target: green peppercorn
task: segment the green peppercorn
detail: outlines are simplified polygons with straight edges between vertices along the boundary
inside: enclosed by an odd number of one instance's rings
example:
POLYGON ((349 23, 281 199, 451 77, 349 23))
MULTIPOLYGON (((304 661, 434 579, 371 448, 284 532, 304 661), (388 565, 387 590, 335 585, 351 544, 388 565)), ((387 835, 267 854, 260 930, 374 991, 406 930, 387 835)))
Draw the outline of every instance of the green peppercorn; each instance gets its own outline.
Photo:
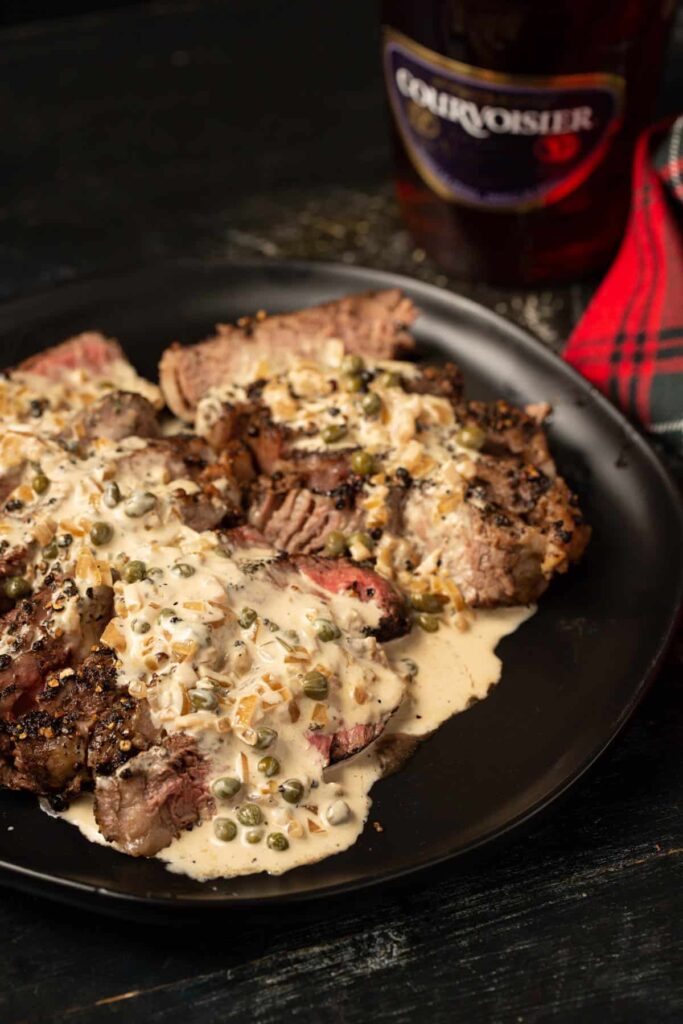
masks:
POLYGON ((159 617, 160 621, 165 622, 169 622, 170 620, 179 619, 174 609, 166 607, 167 608, 162 608, 159 612, 159 617))
POLYGON ((118 484, 113 481, 107 484, 104 490, 103 499, 103 503, 110 508, 114 508, 121 500, 121 493, 118 484))
POLYGON ((90 538, 93 544, 97 546, 101 546, 107 544, 111 539, 113 535, 113 529, 110 524, 102 521, 96 521, 93 525, 90 531, 90 538))
POLYGON ((215 693, 209 690, 201 688, 197 688, 189 691, 188 696, 191 705, 195 711, 214 711, 218 705, 218 699, 215 693))
POLYGON ((187 563, 178 563, 173 566, 172 570, 175 575, 185 578, 188 578, 194 575, 196 570, 193 566, 187 563))
POLYGON ((280 763, 275 757, 269 756, 265 756, 259 760, 257 767, 259 771, 268 777, 271 777, 279 773, 280 769, 280 763))
POLYGON ((252 845, 258 844, 263 838, 263 829, 249 829, 245 835, 246 842, 252 845))
POLYGON ((248 607, 244 607, 241 611, 238 621, 239 626, 244 629, 248 629, 253 625, 257 618, 257 612, 252 608, 248 607))
POLYGON ((240 780, 234 777, 227 776, 216 779, 212 786, 212 793, 219 799, 230 799, 236 795, 241 788, 242 784, 240 780))
POLYGON ((343 359, 341 365, 342 372, 348 374, 359 374, 364 368, 364 361, 362 357, 356 354, 348 354, 343 359))
POLYGON ((10 576, 4 580, 4 592, 9 599, 16 600, 25 597, 31 592, 31 586, 26 578, 19 576, 10 576))
POLYGON ((401 385, 401 378, 399 374, 393 371, 387 371, 381 375, 380 382, 384 387, 396 387, 401 385))
POLYGON ((382 407, 382 403, 379 395, 374 392, 368 392, 363 398, 361 402, 361 408, 364 414, 369 417, 374 417, 379 413, 382 407))
POLYGON ((313 623, 314 630, 319 640, 323 642, 328 642, 341 638, 341 632, 338 626, 330 620, 322 618, 316 618, 313 623))
POLYGON ((414 617, 417 623, 424 631, 433 633, 439 630, 439 619, 435 615, 427 613, 419 613, 414 617))
POLYGON ((123 575, 125 582, 130 583, 138 582, 144 579, 146 574, 146 568, 145 563, 139 560, 131 560, 125 567, 123 571, 123 575))
POLYGON ((58 556, 58 548, 56 543, 57 542, 53 540, 43 549, 42 553, 45 558, 50 561, 55 560, 58 556))
POLYGON ((335 530, 329 533, 325 541, 324 550, 324 554, 328 557, 337 557, 345 553, 347 544, 345 535, 341 531, 335 530))
POLYGON ((308 698, 319 701, 327 698, 329 690, 329 686, 327 678, 324 674, 317 670, 313 670, 306 673, 303 678, 303 691, 308 698))
POLYGON ((216 818, 213 823, 214 833, 219 840, 226 842, 234 840, 237 834, 237 826, 230 818, 216 818))
POLYGON ((240 823, 245 826, 257 826, 261 824, 263 819, 262 811, 258 805, 254 803, 248 803, 242 805, 237 812, 237 817, 240 823))
POLYGON ((131 624, 131 627, 135 633, 140 634, 145 634, 150 631, 150 623, 143 619, 134 619, 131 624))
POLYGON ((351 468, 353 472, 359 476, 368 476, 374 473, 376 469, 376 464, 373 455, 366 451, 360 450, 354 452, 351 458, 351 468))
POLYGON ((330 424, 321 430, 321 439, 327 444, 332 444, 342 439, 347 434, 347 429, 345 425, 341 424, 330 424))
POLYGON ((482 448, 486 439, 486 434, 484 430, 475 425, 470 425, 464 427, 458 431, 455 438, 457 443, 464 447, 478 450, 482 448))
POLYGON ((254 745, 257 749, 266 749, 272 744, 277 737, 277 732, 269 727, 262 726, 257 728, 256 733, 256 739, 254 745))
POLYGON ((56 541, 57 545, 62 548, 66 548, 70 547, 73 542, 73 537, 70 533, 66 533, 59 536, 56 541))
POLYGON ((291 804, 297 804, 301 799, 304 792, 304 785, 297 779, 288 779, 279 787, 279 791, 285 801, 291 804))
POLYGON ((372 551, 374 547, 374 542, 370 534, 366 532, 359 531, 351 534, 349 538, 349 547, 359 546, 364 548, 369 551, 372 551))
POLYGON ((279 852, 285 852, 289 847, 289 842, 283 833, 270 833, 267 838, 267 844, 270 849, 279 852))
POLYGON ((427 593, 423 594, 415 594, 410 599, 410 603, 412 608, 420 612, 435 613, 442 611, 443 607, 448 601, 448 597, 436 594, 427 593))
POLYGON ((340 381, 344 391, 351 393, 357 393, 361 391, 363 387, 363 381, 360 375, 356 374, 343 374, 340 381))
POLYGON ((36 474, 33 480, 32 485, 35 492, 40 495, 46 492, 50 485, 50 479, 43 473, 41 472, 36 474))

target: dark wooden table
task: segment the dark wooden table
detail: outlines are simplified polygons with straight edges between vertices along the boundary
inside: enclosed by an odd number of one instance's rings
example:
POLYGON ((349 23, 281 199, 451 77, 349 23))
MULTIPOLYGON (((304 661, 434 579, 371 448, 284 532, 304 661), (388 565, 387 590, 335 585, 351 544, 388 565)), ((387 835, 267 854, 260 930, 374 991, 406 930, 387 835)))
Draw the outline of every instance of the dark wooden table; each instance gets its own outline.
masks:
MULTIPOLYGON (((681 659, 673 656, 627 730, 562 805, 486 863, 452 867, 392 890, 299 909, 160 924, 121 922, 4 889, 0 893, 0 1020, 5 1024, 29 1021, 193 1022, 370 1021, 415 1022, 679 1022, 683 1020, 683 876, 681 659)), ((0 158, 0 295, 8 297, 93 272, 181 255, 338 259, 399 270, 455 288, 411 243, 393 209, 383 96, 376 59, 376 12, 368 0, 323 5, 317 0, 233 0, 146 5, 79 18, 5 29, 0 34, 0 103, 4 114, 0 158)), ((544 342, 557 349, 591 293, 587 284, 523 294, 477 286, 467 292, 532 330, 544 342)), ((670 60, 661 109, 682 105, 683 64, 670 60)))

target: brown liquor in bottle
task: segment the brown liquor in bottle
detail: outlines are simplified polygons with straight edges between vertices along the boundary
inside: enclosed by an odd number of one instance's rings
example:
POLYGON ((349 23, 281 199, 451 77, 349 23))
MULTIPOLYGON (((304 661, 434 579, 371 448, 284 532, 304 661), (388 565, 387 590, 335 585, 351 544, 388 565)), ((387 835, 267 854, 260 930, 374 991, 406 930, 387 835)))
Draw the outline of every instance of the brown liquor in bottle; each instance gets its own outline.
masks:
POLYGON ((397 191, 402 212, 417 242, 455 277, 527 284, 580 277, 606 266, 622 234, 629 203, 631 158, 636 135, 650 116, 674 0, 413 0, 383 0, 383 62, 392 114, 397 156, 397 191))

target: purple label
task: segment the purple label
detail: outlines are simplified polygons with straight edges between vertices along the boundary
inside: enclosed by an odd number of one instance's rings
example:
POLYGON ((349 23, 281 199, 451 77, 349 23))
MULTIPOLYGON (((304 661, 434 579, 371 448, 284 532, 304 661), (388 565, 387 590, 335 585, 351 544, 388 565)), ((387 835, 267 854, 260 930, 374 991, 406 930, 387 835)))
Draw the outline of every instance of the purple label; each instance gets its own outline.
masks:
POLYGON ((384 60, 387 87, 396 123, 408 153, 420 177, 443 199, 494 209, 520 210, 558 201, 582 184, 602 159, 620 125, 624 83, 620 77, 601 73, 549 77, 506 75, 461 64, 429 50, 390 29, 385 29, 384 60))

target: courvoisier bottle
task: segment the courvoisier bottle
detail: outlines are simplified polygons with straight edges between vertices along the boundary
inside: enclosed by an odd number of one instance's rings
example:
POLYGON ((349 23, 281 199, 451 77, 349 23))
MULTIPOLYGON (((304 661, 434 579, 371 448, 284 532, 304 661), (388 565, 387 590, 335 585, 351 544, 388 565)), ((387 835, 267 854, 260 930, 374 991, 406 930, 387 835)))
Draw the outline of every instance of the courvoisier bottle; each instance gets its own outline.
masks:
POLYGON ((631 161, 637 134, 651 116, 675 0, 419 0, 383 0, 382 56, 396 151, 397 193, 402 213, 417 242, 456 278, 531 285, 586 276, 603 268, 614 253, 623 231, 629 205, 631 161))

